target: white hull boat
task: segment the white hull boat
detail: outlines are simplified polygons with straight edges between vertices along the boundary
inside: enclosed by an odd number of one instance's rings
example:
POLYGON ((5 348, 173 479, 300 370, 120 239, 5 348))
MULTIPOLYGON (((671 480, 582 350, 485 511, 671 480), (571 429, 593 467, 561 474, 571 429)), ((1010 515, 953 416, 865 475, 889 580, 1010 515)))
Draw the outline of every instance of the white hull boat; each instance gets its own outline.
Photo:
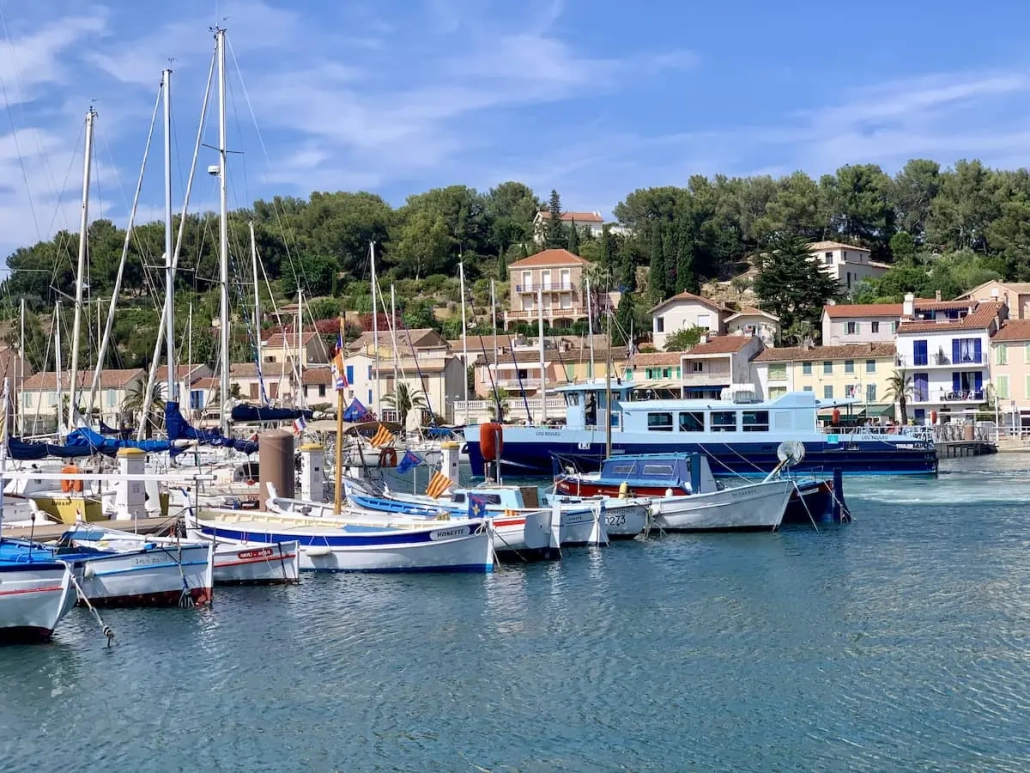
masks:
POLYGON ((271 543, 297 541, 300 545, 300 571, 356 572, 491 572, 493 568, 492 528, 486 520, 442 521, 418 528, 397 529, 384 526, 330 525, 298 525, 296 518, 266 513, 203 510, 196 522, 202 533, 222 543, 271 543))
POLYGON ((552 504, 552 522, 559 522, 559 539, 561 547, 575 547, 607 545, 609 541, 605 524, 605 501, 599 501, 583 507, 562 506, 558 501, 552 504))
POLYGON ((137 606, 196 606, 211 603, 213 589, 214 545, 209 542, 185 542, 150 539, 144 536, 85 526, 65 533, 55 552, 57 559, 84 563, 85 567, 80 586, 82 594, 93 606, 108 607, 137 606))
POLYGON ((632 539, 644 532, 649 525, 650 509, 650 500, 646 498, 636 498, 624 499, 599 497, 551 496, 551 502, 557 500, 565 507, 573 506, 577 504, 588 504, 604 501, 603 521, 608 540, 623 540, 632 539))
POLYGON ((656 498, 652 500, 652 510, 655 526, 667 531, 773 530, 779 527, 794 489, 793 480, 774 480, 704 493, 656 498))
POLYGON ((64 563, 47 560, 38 560, 33 562, 0 561, 0 643, 32 643, 49 641, 57 625, 77 602, 72 577, 72 569, 64 563))

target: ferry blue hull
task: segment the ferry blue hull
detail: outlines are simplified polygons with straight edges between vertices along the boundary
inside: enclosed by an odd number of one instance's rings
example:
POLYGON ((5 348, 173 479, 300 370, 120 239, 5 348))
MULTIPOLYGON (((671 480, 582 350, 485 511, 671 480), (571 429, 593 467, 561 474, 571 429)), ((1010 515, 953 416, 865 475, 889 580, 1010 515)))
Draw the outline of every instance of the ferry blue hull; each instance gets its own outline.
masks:
MULTIPOLYGON (((896 448, 877 441, 867 442, 857 441, 848 443, 805 442, 806 453, 802 462, 791 469, 798 472, 827 472, 839 467, 845 475, 903 475, 936 476, 938 466, 937 451, 931 447, 896 448)), ((716 476, 765 476, 778 464, 777 443, 680 443, 673 447, 666 443, 650 443, 620 442, 613 444, 613 454, 667 454, 671 451, 703 453, 708 457, 712 472, 716 476)), ((565 464, 573 464, 581 471, 598 470, 605 456, 605 443, 592 443, 589 448, 582 448, 579 443, 547 442, 521 442, 504 438, 501 472, 508 475, 550 476, 555 472, 551 454, 559 456, 565 464)), ((483 460, 478 439, 472 438, 467 443, 473 475, 483 476, 483 460)))

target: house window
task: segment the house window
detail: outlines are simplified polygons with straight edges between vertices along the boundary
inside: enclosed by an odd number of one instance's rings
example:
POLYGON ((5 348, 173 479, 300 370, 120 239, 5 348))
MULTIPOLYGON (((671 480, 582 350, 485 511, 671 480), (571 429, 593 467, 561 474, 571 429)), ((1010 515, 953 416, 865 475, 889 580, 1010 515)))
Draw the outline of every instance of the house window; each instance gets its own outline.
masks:
POLYGON ((833 252, 826 252, 824 255, 824 265, 833 265, 833 252))
POLYGON ((812 362, 804 362, 802 365, 802 375, 812 375, 812 362))
POLYGON ((778 363, 769 365, 769 380, 786 380, 787 376, 787 372, 786 363, 778 363))
POLYGON ((846 273, 846 285, 849 290, 851 287, 851 272, 849 271, 847 272, 846 273))
POLYGON ((399 417, 398 413, 396 409, 384 409, 382 412, 382 420, 386 422, 392 422, 396 423, 399 417))
POLYGON ((48 405, 52 407, 56 407, 58 403, 57 396, 57 392, 48 392, 48 405))
POLYGON ((669 368, 663 368, 662 371, 662 377, 663 379, 667 379, 671 378, 671 369, 669 368))
POLYGON ((269 363, 275 363, 276 361, 276 357, 274 356, 265 356, 265 361, 269 363))
POLYGON ((664 333, 664 317, 659 316, 654 319, 654 333, 664 333))
POLYGON ((879 334, 879 321, 872 321, 870 324, 871 333, 875 334, 879 334))
POLYGON ((854 360, 845 360, 844 365, 845 370, 845 374, 853 374, 855 371, 854 360))
POLYGON ((867 403, 875 403, 877 396, 877 384, 866 384, 866 393, 865 398, 867 403))
POLYGON ((833 399, 833 385, 825 385, 823 390, 824 394, 824 399, 833 399))
POLYGON ((769 411, 742 411, 742 428, 744 432, 763 432, 769 430, 769 411))
POLYGON ((982 342, 980 338, 966 338, 964 339, 953 339, 952 344, 952 362, 955 364, 959 363, 970 364, 978 364, 982 362, 982 342))
POLYGON ((203 410, 204 406, 204 390, 190 390, 190 409, 196 411, 203 410))
POLYGON ((354 365, 346 365, 346 371, 345 376, 348 384, 354 384, 354 365))
POLYGON ((812 385, 808 385, 803 387, 803 391, 808 392, 812 392, 814 391, 812 385))
POLYGON ((368 367, 367 378, 367 380, 371 381, 372 379, 372 367, 370 364, 368 367))
POLYGON ((830 361, 823 361, 823 374, 832 374, 833 370, 833 363, 830 361))
POLYGON ((678 416, 679 422, 679 430, 682 432, 700 432, 704 431, 704 414, 700 412, 680 412, 678 416))
POLYGON ((1030 374, 1025 377, 1025 395, 1030 399, 1030 374))
POLYGON ((917 366, 928 364, 928 348, 926 340, 915 340, 913 343, 913 364, 917 366))
MULTIPOLYGON (((786 387, 771 387, 768 391, 769 399, 775 399, 784 396, 787 392, 786 387)), ((811 387, 807 387, 806 390, 811 392, 811 387)))
POLYGON ((32 404, 32 397, 31 393, 27 392, 23 392, 22 397, 22 404, 25 409, 30 408, 32 404))
POLYGON ((107 399, 106 401, 108 407, 113 407, 117 405, 117 395, 116 390, 112 389, 107 389, 106 394, 107 399))
POLYGON ((867 373, 876 373, 876 360, 866 360, 865 371, 867 373))
POLYGON ((655 413, 648 413, 648 431, 672 431, 673 427, 673 418, 672 413, 664 412, 659 412, 655 413))
POLYGON ((697 318, 697 325, 702 328, 711 329, 711 314, 699 314, 697 318))
POLYGON ((373 393, 371 389, 369 389, 368 391, 368 395, 367 402, 368 400, 368 405, 372 405, 373 401, 373 393))
POLYGON ((326 395, 326 385, 323 384, 318 386, 318 396, 321 397, 325 397, 326 395))
POLYGON ((1009 375, 997 375, 995 379, 997 397, 1004 399, 1009 399, 1009 375))
POLYGON ((1026 343, 1028 344, 1024 344, 1024 360, 1026 363, 1030 363, 1030 343, 1026 343))
POLYGON ((854 335, 858 334, 859 330, 859 323, 854 321, 848 321, 846 324, 846 334, 850 335, 854 335))
POLYGON ((731 432, 736 431, 736 417, 737 415, 735 411, 717 411, 711 413, 711 430, 714 432, 731 432))

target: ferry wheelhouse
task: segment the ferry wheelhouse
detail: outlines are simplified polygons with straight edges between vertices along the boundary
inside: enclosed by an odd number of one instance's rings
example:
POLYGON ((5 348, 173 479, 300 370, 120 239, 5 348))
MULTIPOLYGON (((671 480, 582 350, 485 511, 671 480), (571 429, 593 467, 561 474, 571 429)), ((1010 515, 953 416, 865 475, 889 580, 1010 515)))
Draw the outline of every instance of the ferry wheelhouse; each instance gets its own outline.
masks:
MULTIPOLYGON (((554 457, 560 464, 583 470, 598 470, 605 458, 607 422, 611 423, 612 455, 693 452, 706 454, 714 475, 764 476, 777 465, 777 447, 784 441, 802 441, 806 454, 796 471, 828 471, 838 467, 846 475, 937 475, 938 457, 932 441, 920 427, 820 427, 819 411, 855 406, 857 399, 819 400, 810 392, 792 392, 771 400, 756 401, 739 394, 733 399, 658 399, 632 400, 633 386, 624 384, 611 385, 611 407, 607 403, 604 382, 559 386, 553 391, 564 396, 566 403, 566 423, 562 426, 504 426, 501 471, 510 475, 552 475, 554 457)), ((473 475, 483 475, 483 461, 476 427, 468 427, 465 433, 473 475)))

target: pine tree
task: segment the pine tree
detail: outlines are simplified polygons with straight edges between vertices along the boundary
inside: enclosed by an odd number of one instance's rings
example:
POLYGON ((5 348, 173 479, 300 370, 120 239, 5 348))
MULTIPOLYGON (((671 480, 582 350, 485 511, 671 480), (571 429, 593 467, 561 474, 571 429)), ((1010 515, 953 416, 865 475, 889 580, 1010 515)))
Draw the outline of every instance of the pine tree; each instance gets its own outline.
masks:
POLYGON ((667 297, 666 286, 667 273, 665 263, 661 234, 661 225, 656 222, 652 224, 650 239, 650 268, 648 278, 648 289, 652 302, 659 303, 667 297))
POLYGON ((568 231, 568 251, 578 256, 580 252, 580 240, 578 231, 574 218, 568 231))
POLYGON ((543 230, 544 242, 545 249, 568 248, 568 233, 561 218, 562 214, 560 196, 556 190, 552 190, 550 197, 548 209, 549 216, 543 230))
POLYGON ((836 280, 822 270, 818 263, 810 259, 808 244, 804 239, 793 237, 781 237, 772 242, 762 260, 761 270, 754 283, 754 291, 762 303, 762 308, 778 316, 785 331, 799 323, 809 323, 817 330, 822 309, 826 302, 840 294, 840 289, 836 280))

